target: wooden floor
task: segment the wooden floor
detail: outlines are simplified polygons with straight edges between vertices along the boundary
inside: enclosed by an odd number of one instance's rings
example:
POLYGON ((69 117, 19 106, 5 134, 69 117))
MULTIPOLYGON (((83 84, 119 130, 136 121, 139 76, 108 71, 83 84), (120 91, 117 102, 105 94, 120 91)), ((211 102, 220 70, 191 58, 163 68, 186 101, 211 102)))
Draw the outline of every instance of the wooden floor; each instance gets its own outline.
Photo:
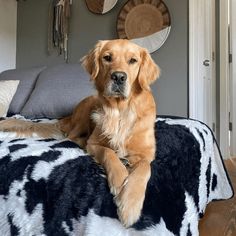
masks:
MULTIPOLYGON (((210 203, 207 207, 204 217, 200 220, 199 228, 200 234, 200 236, 236 236, 236 197, 235 195, 233 199, 215 202, 210 203)), ((233 158, 226 161, 225 162, 232 184, 236 193, 236 158, 233 158)))

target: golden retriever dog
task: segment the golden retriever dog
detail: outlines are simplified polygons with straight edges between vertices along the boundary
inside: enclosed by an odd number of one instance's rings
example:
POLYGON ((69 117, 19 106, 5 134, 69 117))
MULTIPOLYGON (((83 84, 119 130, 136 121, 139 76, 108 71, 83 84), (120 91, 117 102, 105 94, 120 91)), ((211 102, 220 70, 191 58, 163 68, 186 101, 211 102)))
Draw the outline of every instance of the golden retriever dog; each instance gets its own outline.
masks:
POLYGON ((154 124, 156 117, 156 107, 154 99, 150 89, 150 84, 156 80, 159 75, 159 69, 152 59, 147 50, 127 40, 119 40, 99 41, 94 48, 82 60, 82 64, 89 74, 97 89, 98 95, 86 98, 78 104, 71 115, 60 120, 55 124, 41 124, 30 122, 11 119, 0 121, 0 130, 5 131, 16 131, 19 135, 36 133, 43 137, 55 137, 59 135, 63 132, 68 138, 77 143, 91 154, 97 163, 101 164, 105 169, 111 193, 114 195, 114 200, 117 206, 118 217, 125 227, 130 226, 139 219, 143 205, 147 183, 151 175, 150 164, 154 160, 155 152, 154 124))

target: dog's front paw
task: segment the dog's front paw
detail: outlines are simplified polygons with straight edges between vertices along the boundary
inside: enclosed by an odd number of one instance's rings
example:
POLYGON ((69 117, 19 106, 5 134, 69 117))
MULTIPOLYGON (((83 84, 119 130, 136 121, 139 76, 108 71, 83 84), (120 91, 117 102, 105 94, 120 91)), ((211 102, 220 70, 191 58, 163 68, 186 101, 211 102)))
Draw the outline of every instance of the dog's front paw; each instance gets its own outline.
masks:
POLYGON ((141 188, 140 190, 137 183, 136 186, 130 186, 129 181, 122 189, 121 191, 115 199, 116 204, 118 208, 117 207, 117 212, 120 220, 125 227, 128 227, 132 225, 136 222, 137 222, 141 214, 141 210, 142 210, 145 193, 141 188))
POLYGON ((108 175, 108 181, 110 189, 110 192, 115 196, 117 196, 120 192, 123 187, 127 183, 128 173, 128 172, 125 166, 119 166, 118 168, 114 168, 114 170, 109 172, 108 175))

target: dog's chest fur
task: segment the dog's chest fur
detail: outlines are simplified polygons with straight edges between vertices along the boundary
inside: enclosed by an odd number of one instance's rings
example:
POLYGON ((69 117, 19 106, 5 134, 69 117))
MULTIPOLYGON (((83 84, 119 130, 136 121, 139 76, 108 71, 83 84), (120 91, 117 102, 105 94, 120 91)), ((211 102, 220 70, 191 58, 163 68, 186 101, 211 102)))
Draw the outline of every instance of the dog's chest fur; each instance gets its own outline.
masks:
POLYGON ((125 143, 130 137, 132 129, 134 126, 136 119, 136 114, 133 108, 131 107, 128 108, 121 111, 120 111, 116 108, 112 108, 105 106, 103 106, 103 107, 92 114, 92 118, 94 121, 100 128, 103 136, 108 139, 110 145, 113 150, 116 151, 117 155, 121 158, 123 158, 127 155, 127 151, 125 147, 125 143))

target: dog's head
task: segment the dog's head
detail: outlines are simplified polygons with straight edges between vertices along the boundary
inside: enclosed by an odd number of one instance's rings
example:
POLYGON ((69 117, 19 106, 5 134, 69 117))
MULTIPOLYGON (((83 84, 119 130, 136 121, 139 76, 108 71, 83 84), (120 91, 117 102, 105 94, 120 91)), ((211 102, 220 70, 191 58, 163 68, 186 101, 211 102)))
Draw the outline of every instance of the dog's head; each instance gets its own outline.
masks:
POLYGON ((100 41, 95 45, 94 49, 89 52, 89 54, 82 58, 82 64, 90 75, 92 80, 94 80, 96 87, 99 93, 106 97, 128 98, 134 89, 141 89, 148 90, 150 89, 149 85, 156 80, 159 76, 160 71, 158 66, 153 61, 147 50, 127 40, 117 39, 119 40, 100 41))

